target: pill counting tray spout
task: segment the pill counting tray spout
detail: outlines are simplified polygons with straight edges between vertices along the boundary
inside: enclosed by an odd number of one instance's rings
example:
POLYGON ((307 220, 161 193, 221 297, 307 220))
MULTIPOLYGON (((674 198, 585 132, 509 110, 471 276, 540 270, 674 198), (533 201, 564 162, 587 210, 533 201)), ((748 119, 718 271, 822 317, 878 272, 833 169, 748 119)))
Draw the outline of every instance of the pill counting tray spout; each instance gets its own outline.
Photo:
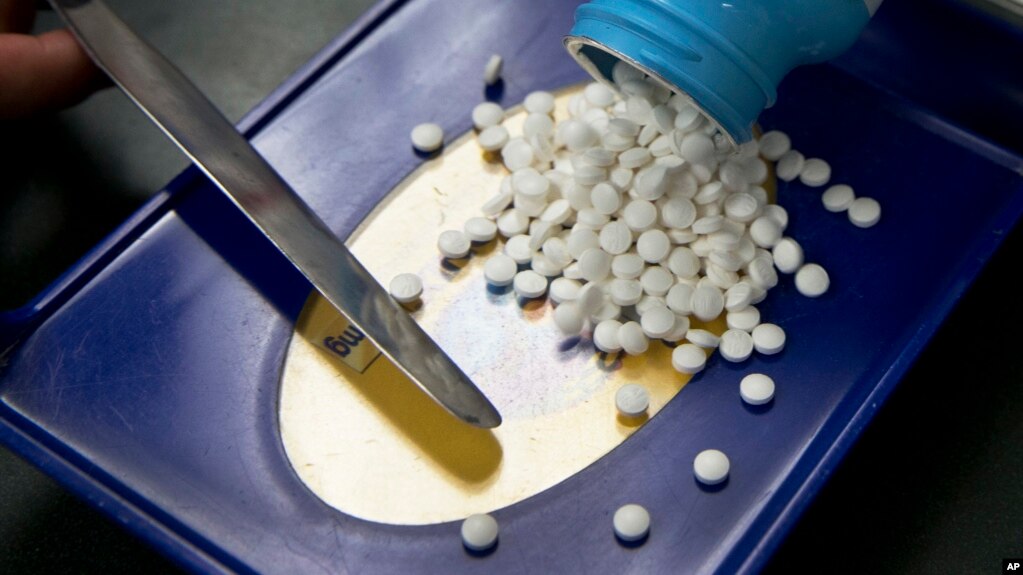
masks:
POLYGON ((386 292, 319 218, 190 81, 165 58, 141 40, 99 0, 50 0, 50 4, 62 16, 95 63, 163 130, 297 268, 332 305, 362 331, 369 340, 427 394, 453 415, 477 427, 492 428, 502 423, 497 410, 460 369, 386 292))

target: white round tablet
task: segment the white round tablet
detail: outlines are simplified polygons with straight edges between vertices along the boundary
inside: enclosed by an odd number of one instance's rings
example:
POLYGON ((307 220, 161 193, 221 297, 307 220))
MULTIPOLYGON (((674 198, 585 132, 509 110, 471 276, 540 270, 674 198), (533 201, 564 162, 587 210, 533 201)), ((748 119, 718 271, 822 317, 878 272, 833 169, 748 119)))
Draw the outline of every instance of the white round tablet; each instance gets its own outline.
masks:
POLYGON ((726 315, 726 323, 729 328, 750 332, 760 324, 761 315, 758 309, 751 305, 739 311, 729 311, 726 315))
POLYGON ((651 338, 659 339, 671 333, 675 325, 675 314, 671 310, 664 306, 652 306, 642 313, 640 323, 645 334, 651 338))
POLYGON ((472 514, 463 521, 461 528, 461 535, 463 543, 467 548, 473 551, 485 551, 493 547, 497 540, 499 533, 499 527, 497 521, 491 516, 487 514, 472 514))
POLYGON ((549 291, 549 296, 552 301, 559 304, 564 302, 573 301, 577 298, 581 285, 579 281, 562 277, 558 277, 550 282, 549 291))
POLYGON ((633 542, 640 541, 648 535, 650 527, 650 516, 647 510, 641 506, 636 504, 628 504, 619 508, 615 513, 613 517, 613 526, 616 536, 623 541, 628 542, 633 542))
POLYGON ((478 242, 488 242, 496 237, 497 231, 497 226, 492 220, 482 217, 473 217, 466 221, 463 228, 465 233, 471 241, 478 242))
POLYGON ((495 254, 488 258, 484 266, 484 276, 488 284, 501 287, 511 284, 518 270, 516 262, 510 257, 504 254, 495 254))
POLYGON ((417 274, 411 273, 402 273, 394 277, 389 284, 389 290, 392 297, 400 303, 409 303, 418 299, 421 295, 423 290, 423 286, 421 278, 417 274))
POLYGON ((805 163, 805 156, 796 150, 788 150, 778 161, 775 168, 777 177, 783 181, 790 182, 800 176, 805 163))
POLYGON ((649 346, 649 341, 640 324, 634 321, 623 323, 619 329, 618 336, 619 342, 625 352, 632 355, 638 355, 646 352, 649 346))
POLYGON ((554 309, 553 317, 556 325, 565 335, 578 335, 583 329, 586 317, 581 310, 579 305, 575 302, 565 302, 554 309))
POLYGON ((730 469, 730 463, 728 457, 721 451, 714 449, 709 449, 701 452, 694 458, 694 474, 698 480, 706 485, 715 485, 720 483, 727 479, 730 469))
POLYGON ((838 184, 830 187, 822 194, 821 199, 825 209, 831 212, 841 212, 848 209, 855 199, 855 194, 852 187, 844 184, 838 184))
POLYGON ((524 100, 524 107, 528 112, 533 113, 549 114, 553 111, 555 102, 554 97, 551 93, 544 91, 534 91, 526 96, 524 100))
POLYGON ((675 370, 684 374, 696 374, 703 370, 706 364, 707 356, 703 348, 691 343, 687 343, 677 346, 672 353, 672 365, 675 370))
POLYGON ((477 105, 472 111, 471 115, 474 126, 478 130, 483 130, 486 128, 500 124, 504 117, 504 111, 499 104, 491 102, 484 102, 477 105))
POLYGON ((881 216, 881 206, 874 198, 862 197, 854 200, 850 205, 848 209, 848 216, 851 222, 856 226, 862 228, 868 228, 878 223, 881 216))
POLYGON ((528 264, 536 253, 530 246, 530 238, 528 235, 520 234, 509 238, 505 244, 503 252, 518 264, 528 264))
POLYGON ((514 290, 520 297, 532 299, 542 296, 546 290, 548 285, 548 281, 546 277, 532 270, 526 270, 517 273, 513 280, 514 290))
POLYGON ((718 347, 718 351, 725 360, 732 362, 742 362, 748 359, 754 350, 754 346, 751 334, 745 331, 736 329, 729 329, 722 334, 718 347))
POLYGON ((759 353, 766 355, 773 355, 779 353, 784 349, 786 341, 786 335, 784 331, 780 326, 770 323, 762 323, 754 328, 751 335, 755 349, 759 353))
POLYGON ((720 337, 712 332, 703 329, 693 328, 686 333, 686 339, 693 344, 705 349, 716 349, 720 343, 720 337))
POLYGON ((797 241, 789 237, 785 237, 778 241, 772 249, 772 256, 775 267, 782 273, 794 273, 804 264, 804 253, 802 248, 797 241))
POLYGON ((413 146, 418 150, 425 153, 429 153, 438 150, 443 143, 444 133, 442 128, 438 124, 432 123, 423 123, 414 127, 410 135, 413 146))
POLYGON ((615 404, 618 411, 621 415, 628 417, 635 417, 644 414, 647 410, 649 406, 649 393, 644 386, 636 384, 628 384, 623 386, 616 392, 615 399, 615 404))
POLYGON ((613 319, 608 319, 598 323, 594 329, 593 338, 594 343, 598 350, 608 353, 617 352, 622 348, 618 336, 618 332, 622 324, 618 321, 613 319))
POLYGON ((787 152, 791 149, 791 141, 788 135, 782 131, 774 130, 763 134, 759 140, 759 153, 766 159, 772 161, 777 161, 787 152))
POLYGON ((471 247, 471 242, 467 235, 461 231, 455 230, 449 230, 441 233, 438 239, 438 248, 445 258, 454 259, 464 258, 469 252, 471 247))
POLYGON ((819 187, 827 184, 831 176, 831 166, 825 161, 818 158, 812 158, 805 161, 799 175, 800 181, 805 185, 812 187, 819 187))
POLYGON ((510 138, 510 134, 504 126, 499 125, 495 125, 484 128, 477 137, 477 142, 483 150, 490 152, 494 152, 502 149, 508 142, 510 138))
POLYGON ((770 402, 773 398, 775 390, 775 384, 772 378, 764 374, 758 373, 754 373, 746 376, 740 381, 740 394, 742 398, 747 404, 754 405, 762 405, 770 402))
POLYGON ((795 280, 795 284, 798 291, 803 295, 807 297, 818 297, 824 294, 828 289, 830 285, 830 280, 829 276, 824 268, 817 264, 809 263, 800 267, 796 273, 795 280))
POLYGON ((484 80, 486 85, 489 86, 496 84, 500 80, 503 66, 503 60, 501 56, 496 54, 491 55, 486 64, 484 70, 484 80))

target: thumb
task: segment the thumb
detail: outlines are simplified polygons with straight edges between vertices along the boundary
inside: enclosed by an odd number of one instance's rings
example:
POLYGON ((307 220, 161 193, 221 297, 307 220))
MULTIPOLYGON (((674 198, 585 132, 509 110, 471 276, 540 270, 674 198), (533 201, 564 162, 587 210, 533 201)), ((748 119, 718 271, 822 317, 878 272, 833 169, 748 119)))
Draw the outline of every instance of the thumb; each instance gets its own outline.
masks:
POLYGON ((0 34, 0 119, 9 119, 61 108, 78 102, 104 84, 104 76, 94 65, 68 30, 57 30, 37 36, 18 34, 0 34))

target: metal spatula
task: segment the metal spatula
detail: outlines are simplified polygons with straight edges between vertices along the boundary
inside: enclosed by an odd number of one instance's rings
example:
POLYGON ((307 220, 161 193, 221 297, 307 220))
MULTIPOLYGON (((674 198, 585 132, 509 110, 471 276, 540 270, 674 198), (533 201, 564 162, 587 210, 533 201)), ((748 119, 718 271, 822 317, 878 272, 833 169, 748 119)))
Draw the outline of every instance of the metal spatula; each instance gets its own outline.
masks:
POLYGON ((500 414, 472 382, 375 280, 331 231, 210 102, 178 69, 159 53, 139 38, 101 0, 48 0, 55 10, 62 16, 92 59, 208 176, 341 314, 359 329, 413 381, 449 412, 475 426, 490 428, 501 424, 500 414))

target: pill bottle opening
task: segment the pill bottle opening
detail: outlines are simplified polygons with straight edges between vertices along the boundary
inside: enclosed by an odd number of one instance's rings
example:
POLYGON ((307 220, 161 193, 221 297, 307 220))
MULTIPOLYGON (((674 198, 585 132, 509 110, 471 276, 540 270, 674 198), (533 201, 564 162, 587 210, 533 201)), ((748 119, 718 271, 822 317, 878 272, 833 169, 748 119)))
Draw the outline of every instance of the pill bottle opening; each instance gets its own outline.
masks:
POLYGON ((659 73, 599 42, 583 36, 566 36, 564 40, 565 47, 578 64, 595 79, 621 95, 621 91, 614 81, 612 72, 616 64, 622 62, 641 72, 648 78, 683 98, 700 112, 724 137, 730 145, 732 150, 737 150, 739 146, 734 136, 688 93, 665 79, 659 73))

